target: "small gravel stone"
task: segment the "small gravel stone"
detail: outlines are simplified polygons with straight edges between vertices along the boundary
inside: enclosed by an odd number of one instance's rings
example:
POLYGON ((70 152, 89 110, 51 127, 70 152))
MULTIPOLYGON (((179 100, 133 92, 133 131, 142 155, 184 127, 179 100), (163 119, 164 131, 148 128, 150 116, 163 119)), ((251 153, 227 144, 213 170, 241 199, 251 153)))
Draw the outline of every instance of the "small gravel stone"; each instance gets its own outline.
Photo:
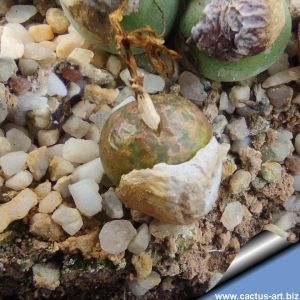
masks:
POLYGON ((88 140, 92 140, 96 142, 97 143, 101 142, 100 141, 101 133, 97 126, 94 124, 90 124, 90 125, 89 129, 87 133, 84 137, 84 138, 88 140))
POLYGON ((38 142, 40 146, 50 146, 56 144, 59 138, 59 131, 58 129, 55 129, 51 130, 42 130, 38 131, 37 138, 38 136, 38 142))
POLYGON ((107 105, 102 105, 99 109, 99 110, 92 114, 89 118, 89 120, 95 124, 98 128, 101 131, 105 123, 111 114, 112 113, 112 109, 107 105))
POLYGON ((64 97, 66 96, 68 92, 66 87, 59 77, 55 74, 56 73, 51 72, 48 77, 47 84, 47 93, 49 96, 53 96, 57 95, 58 96, 64 97))
POLYGON ((7 130, 6 136, 12 147, 12 151, 21 151, 28 152, 31 146, 31 140, 28 136, 24 134, 24 132, 18 129, 14 128, 13 128, 8 131, 7 130))
POLYGON ((51 124, 51 113, 49 109, 49 108, 44 107, 46 108, 36 109, 32 111, 31 111, 27 114, 28 118, 32 124, 36 129, 44 129, 48 128, 51 124))
POLYGON ((242 222, 244 214, 244 208, 242 204, 237 201, 229 203, 228 203, 222 215, 221 220, 222 223, 226 229, 231 231, 242 222))
POLYGON ((62 228, 52 220, 50 215, 42 213, 37 213, 31 218, 30 222, 30 226, 29 231, 35 236, 44 240, 49 241, 55 241, 59 242, 65 238, 65 234, 62 228))
POLYGON ((39 263, 41 264, 36 264, 32 267, 33 277, 34 282, 36 287, 49 290, 55 290, 60 284, 60 271, 59 267, 51 263, 39 263))
POLYGON ((49 8, 46 13, 46 20, 47 22, 51 27, 54 33, 60 34, 64 33, 68 30, 69 24, 69 22, 64 13, 61 9, 57 8, 49 8))
POLYGON ((123 207, 121 202, 117 196, 113 188, 110 188, 106 193, 102 194, 103 203, 103 207, 107 216, 114 219, 119 219, 123 218, 124 213, 123 211, 123 207))
POLYGON ((219 109, 220 111, 224 111, 228 113, 228 114, 232 114, 235 110, 235 108, 231 103, 229 100, 229 98, 226 92, 222 92, 220 96, 220 100, 219 109))
POLYGON ((36 25, 31 25, 28 31, 34 41, 37 42, 49 41, 53 39, 54 38, 54 34, 51 27, 47 24, 40 24, 36 25))
POLYGON ((106 68, 113 76, 117 78, 119 76, 122 66, 122 64, 120 60, 117 56, 113 55, 110 55, 107 60, 106 64, 106 68))
POLYGON ((64 144, 63 151, 63 158, 72 162, 81 164, 86 163, 99 157, 99 149, 97 144, 93 141, 80 139, 71 138, 64 144))
POLYGON ((296 192, 300 192, 300 175, 296 175, 292 178, 294 178, 294 188, 296 192))
POLYGON ((36 194, 32 191, 29 189, 25 189, 10 201, 0 206, 0 233, 1 233, 7 228, 9 224, 16 220, 18 220, 22 219, 27 216, 27 215, 32 208, 38 203, 36 194))
POLYGON ((214 119, 213 124, 213 133, 218 137, 219 137, 223 134, 224 130, 228 123, 228 122, 225 116, 223 115, 219 115, 214 119))
POLYGON ((232 119, 230 123, 227 125, 227 129, 229 133, 230 137, 233 141, 239 140, 243 140, 247 137, 249 136, 250 132, 247 126, 247 124, 245 118, 243 117, 244 118, 236 119, 232 119))
POLYGON ((121 253, 126 250, 130 242, 136 235, 136 231, 130 221, 124 220, 116 220, 109 222, 105 223, 101 230, 99 236, 101 249, 102 248, 105 252, 116 255, 121 253))
POLYGON ((44 108, 48 107, 48 99, 45 97, 41 96, 39 92, 28 92, 23 95, 21 95, 17 98, 19 99, 18 105, 18 109, 21 111, 27 111, 44 108))
POLYGON ((0 165, 2 169, 2 170, 7 176, 11 176, 23 170, 25 170, 26 166, 26 163, 28 154, 22 151, 17 151, 19 152, 11 152, 5 155, 0 158, 0 165))
POLYGON ((74 48, 67 58, 68 61, 72 63, 78 64, 79 66, 84 67, 90 64, 94 56, 94 54, 91 50, 80 48, 74 48))
POLYGON ((237 108, 240 108, 245 106, 244 101, 248 101, 250 98, 250 90, 249 86, 234 86, 231 90, 229 94, 229 98, 233 106, 237 108))
POLYGON ((39 199, 40 200, 44 198, 50 193, 52 188, 51 184, 48 180, 44 182, 39 184, 34 190, 34 191, 37 195, 39 199))
POLYGON ((300 195, 294 195, 290 197, 287 202, 286 201, 283 205, 286 210, 294 212, 300 212, 300 195))
POLYGON ((4 57, 0 57, 0 71, 1 69, 0 76, 0 82, 6 83, 13 75, 15 75, 18 69, 16 64, 14 60, 10 58, 4 57))
POLYGON ((248 137, 246 137, 246 138, 242 140, 238 140, 234 141, 231 145, 231 149, 230 147, 231 152, 239 154, 239 153, 241 150, 241 149, 249 147, 251 143, 251 139, 248 137))
POLYGON ((88 217, 92 217, 98 213, 102 210, 102 199, 99 193, 99 188, 98 184, 91 179, 84 179, 69 186, 69 190, 72 196, 77 207, 82 214, 88 217))
POLYGON ((69 188, 68 188, 70 184, 72 184, 71 176, 64 176, 60 178, 53 187, 53 190, 58 191, 61 195, 63 198, 67 198, 71 196, 70 191, 69 193, 69 188))
POLYGON ((49 167, 50 180, 52 181, 56 181, 60 178, 67 175, 71 174, 74 170, 74 167, 72 163, 66 160, 61 157, 53 157, 50 162, 49 167))
POLYGON ((190 72, 186 71, 184 71, 179 77, 178 84, 179 82, 180 87, 180 91, 182 96, 190 100, 192 100, 199 104, 203 103, 206 99, 207 98, 207 94, 204 89, 204 87, 199 78, 199 77, 190 72))
POLYGON ((93 112, 96 107, 96 104, 88 101, 82 100, 72 107, 72 113, 79 118, 87 120, 93 112))
POLYGON ((12 5, 6 14, 6 18, 7 22, 12 23, 23 23, 30 19, 32 17, 37 13, 37 10, 35 6, 31 5, 12 5))
POLYGON ((27 92, 31 87, 31 83, 25 78, 18 76, 12 76, 9 81, 9 86, 12 91, 18 95, 21 95, 27 92))
POLYGON ((285 107, 290 104, 293 97, 293 89, 290 87, 286 85, 281 85, 279 86, 273 87, 269 89, 268 89, 267 93, 270 100, 270 103, 276 108, 281 108, 285 107))
POLYGON ((156 237, 155 238, 163 240, 164 239, 168 237, 176 237, 186 231, 187 227, 186 225, 179 225, 169 224, 163 223, 159 221, 154 219, 155 220, 152 220, 149 226, 149 230, 152 236, 156 237))
POLYGON ((22 190, 26 188, 32 183, 33 179, 33 177, 31 173, 27 171, 23 171, 19 172, 10 178, 5 182, 5 186, 14 190, 18 191, 22 190))
POLYGON ((8 139, 4 137, 0 137, 0 157, 1 157, 6 154, 10 152, 12 152, 12 147, 8 139))
POLYGON ((62 202, 62 198, 59 192, 55 191, 52 191, 44 198, 40 201, 39 206, 39 211, 40 213, 44 213, 51 214, 62 202))
POLYGON ((27 164, 35 180, 39 181, 46 173, 49 165, 49 155, 47 147, 43 147, 39 148, 29 153, 27 159, 27 164))
POLYGON ((271 183, 278 181, 281 177, 282 169, 280 164, 276 162, 267 162, 263 164, 262 163, 261 174, 264 180, 271 183))
POLYGON ((64 144, 56 144, 56 145, 49 147, 48 146, 48 150, 50 158, 54 158, 52 157, 57 156, 62 157, 63 145, 64 144))
POLYGON ((296 135, 295 142, 295 148, 298 155, 300 155, 300 133, 296 135))
POLYGON ((99 184, 101 181, 104 174, 104 171, 100 158, 98 158, 86 163, 81 165, 76 168, 73 172, 71 178, 72 176, 72 181, 75 182, 88 178, 93 180, 94 181, 99 184))
POLYGON ((16 59, 21 58, 24 54, 24 52, 25 48, 23 43, 19 38, 14 35, 12 35, 10 31, 5 27, 4 28, 1 38, 1 56, 6 57, 8 57, 12 59, 16 59))
POLYGON ((62 127, 64 131, 73 137, 80 139, 80 138, 84 137, 87 133, 90 125, 89 123, 82 120, 76 116, 74 115, 72 115, 65 123, 62 127))
POLYGON ((52 220, 58 224, 61 225, 65 232, 66 232, 70 235, 74 235, 80 230, 83 225, 82 217, 77 209, 68 207, 62 204, 56 209, 52 215, 52 220))
POLYGON ((150 275, 152 271, 152 259, 150 254, 144 252, 138 255, 133 255, 131 262, 135 268, 137 274, 137 278, 140 279, 144 279, 150 275))
POLYGON ((296 67, 290 68, 277 73, 271 76, 264 81, 262 85, 263 88, 268 88, 288 83, 292 81, 299 80, 300 78, 300 66, 298 66, 296 67))
POLYGON ((96 68, 96 67, 90 64, 86 66, 85 66, 81 69, 82 75, 89 78, 92 82, 92 83, 100 85, 105 85, 112 84, 114 81, 114 79, 112 75, 107 71, 103 69, 96 68))
POLYGON ((161 281, 160 275, 158 273, 154 272, 153 272, 145 279, 138 279, 130 280, 128 283, 129 290, 136 296, 142 296, 146 294, 149 290, 159 285, 161 281))
POLYGON ((248 189, 251 181, 251 174, 247 171, 241 169, 234 173, 229 182, 229 186, 232 193, 234 194, 238 194, 248 189))
POLYGON ((296 213, 294 212, 284 212, 282 213, 281 213, 278 219, 275 224, 276 225, 282 229, 286 231, 287 231, 294 227, 299 221, 299 219, 296 213))
POLYGON ((31 59, 35 60, 40 61, 47 59, 53 55, 53 51, 51 50, 46 46, 40 43, 36 43, 33 42, 25 44, 24 54, 24 58, 31 59))
POLYGON ((137 233, 137 234, 130 243, 128 247, 128 250, 132 253, 138 255, 145 251, 147 248, 151 239, 150 231, 149 230, 148 225, 144 223, 138 228, 137 233))
POLYGON ((95 84, 85 85, 84 95, 84 99, 97 104, 111 104, 115 101, 119 94, 119 90, 117 89, 113 89, 103 88, 95 84))
MULTIPOLYGON (((73 82, 77 82, 81 80, 82 79, 82 75, 81 75, 80 71, 73 67, 69 66, 67 66, 61 70, 61 73, 64 79, 73 82)), ((75 95, 78 94, 77 90, 75 95)), ((80 86, 79 88, 79 93, 80 91, 80 86)), ((69 90, 69 94, 70 96, 70 92, 69 90)))
POLYGON ((57 41, 56 53, 58 58, 61 59, 66 59, 75 48, 79 48, 83 46, 84 45, 84 41, 83 38, 79 37, 77 36, 79 35, 67 34, 65 35, 61 35, 57 41))
POLYGON ((292 173, 293 174, 300 174, 300 157, 298 156, 289 156, 285 161, 285 165, 288 171, 292 173))
POLYGON ((24 76, 30 76, 34 75, 37 71, 38 67, 39 69, 39 63, 32 59, 21 58, 18 63, 20 72, 24 76))

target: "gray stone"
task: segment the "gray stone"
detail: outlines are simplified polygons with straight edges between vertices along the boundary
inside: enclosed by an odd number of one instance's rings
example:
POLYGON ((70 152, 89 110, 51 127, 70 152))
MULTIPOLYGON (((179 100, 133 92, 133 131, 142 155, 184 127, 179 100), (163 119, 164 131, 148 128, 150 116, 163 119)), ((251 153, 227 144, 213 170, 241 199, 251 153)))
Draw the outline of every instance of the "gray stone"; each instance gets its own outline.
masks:
POLYGON ((0 82, 6 82, 14 75, 15 75, 18 69, 16 64, 14 60, 10 58, 2 57, 0 59, 0 82))

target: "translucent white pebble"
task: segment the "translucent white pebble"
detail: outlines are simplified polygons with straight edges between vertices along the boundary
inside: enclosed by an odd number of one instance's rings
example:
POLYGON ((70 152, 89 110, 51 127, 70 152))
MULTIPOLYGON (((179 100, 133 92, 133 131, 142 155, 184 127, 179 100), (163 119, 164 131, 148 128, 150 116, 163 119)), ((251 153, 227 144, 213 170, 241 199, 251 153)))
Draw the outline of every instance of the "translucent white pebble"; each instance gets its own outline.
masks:
POLYGON ((146 294, 149 290, 160 284, 161 280, 160 275, 156 272, 153 271, 147 278, 143 279, 135 279, 128 282, 128 286, 131 292, 136 296, 142 296, 146 294))
POLYGON ((79 209, 82 214, 88 217, 92 217, 98 213, 102 210, 102 198, 98 192, 99 188, 98 184, 91 179, 84 179, 80 181, 69 186, 69 190, 73 198, 77 208, 79 209))
POLYGON ((226 229, 228 230, 232 230, 238 225, 241 223, 244 215, 244 209, 242 204, 237 201, 229 203, 228 203, 223 214, 221 218, 221 221, 226 229))
POLYGON ((21 111, 28 111, 37 109, 44 108, 48 107, 48 102, 47 98, 42 96, 37 92, 33 93, 34 92, 28 92, 18 97, 19 99, 18 105, 18 109, 21 111))
POLYGON ((128 247, 128 250, 133 253, 137 255, 138 255, 147 249, 148 246, 151 238, 151 235, 147 224, 145 223, 138 228, 137 233, 137 234, 130 243, 128 247))
POLYGON ((114 255, 119 254, 127 249, 130 242, 134 237, 136 235, 136 231, 130 221, 126 220, 115 220, 110 222, 105 223, 100 232, 99 236, 101 248, 106 252, 114 255))
POLYGON ((12 58, 12 59, 16 59, 21 58, 24 54, 24 45, 22 41, 14 36, 6 30, 3 30, 3 32, 1 38, 1 56, 12 58))
POLYGON ((89 64, 94 56, 94 54, 91 50, 80 48, 75 48, 69 55, 67 59, 69 61, 78 64, 83 67, 89 64))
POLYGON ((18 39, 24 43, 22 44, 25 44, 33 41, 31 37, 26 29, 23 25, 15 23, 8 23, 4 26, 3 31, 3 32, 7 32, 12 36, 18 39))
POLYGON ((10 178, 5 182, 5 186, 14 190, 18 191, 22 190, 26 188, 32 183, 33 179, 33 178, 32 174, 28 171, 20 171, 12 177, 10 178))
POLYGON ((86 163, 99 157, 99 148, 96 142, 89 140, 71 138, 64 144, 63 151, 63 158, 72 162, 81 164, 86 163))
POLYGON ((298 216, 295 212, 283 212, 278 219, 275 224, 276 225, 282 229, 286 231, 292 228, 299 222, 300 222, 300 218, 298 216))
POLYGON ((77 209, 68 207, 64 205, 60 205, 58 209, 53 212, 52 217, 53 221, 62 226, 62 227, 69 235, 73 235, 77 233, 81 228, 83 226, 83 222, 80 214, 78 210, 77 209))
POLYGON ((68 92, 66 87, 59 77, 55 74, 56 73, 51 72, 48 77, 47 82, 47 87, 48 95, 51 96, 55 96, 55 95, 64 97, 66 96, 68 92))
POLYGON ((35 6, 31 5, 13 5, 6 14, 6 18, 7 22, 12 23, 24 23, 37 13, 37 10, 35 6))
POLYGON ((287 202, 285 202, 283 206, 284 206, 287 211, 296 212, 300 212, 300 195, 294 195, 290 197, 287 202))
POLYGON ((87 178, 94 180, 96 183, 100 183, 104 174, 104 171, 100 158, 97 158, 93 160, 76 168, 72 174, 72 181, 74 182, 87 178))
POLYGON ((11 176, 25 169, 26 163, 27 158, 28 154, 22 151, 17 151, 19 152, 12 152, 5 155, 0 158, 0 165, 3 171, 7 176, 11 176))
POLYGON ((103 206, 106 213, 110 218, 116 219, 120 219, 124 216, 123 207, 121 202, 118 198, 113 188, 110 188, 107 192, 102 195, 103 201, 103 206))
POLYGON ((30 42, 25 44, 24 54, 24 58, 31 59, 39 61, 44 60, 52 56, 53 52, 52 50, 40 43, 39 43, 30 42))

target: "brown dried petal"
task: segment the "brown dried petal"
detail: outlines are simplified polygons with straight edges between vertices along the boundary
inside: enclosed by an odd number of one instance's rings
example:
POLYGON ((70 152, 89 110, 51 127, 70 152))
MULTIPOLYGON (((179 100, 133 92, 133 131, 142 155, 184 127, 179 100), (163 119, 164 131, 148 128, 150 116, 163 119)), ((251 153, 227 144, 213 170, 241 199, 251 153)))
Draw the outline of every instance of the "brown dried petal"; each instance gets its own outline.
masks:
POLYGON ((234 60, 253 55, 262 51, 271 46, 280 33, 284 25, 285 20, 284 13, 283 2, 275 0, 231 0, 213 0, 204 8, 204 15, 200 21, 192 28, 192 38, 200 50, 205 52, 210 56, 227 60, 234 60))

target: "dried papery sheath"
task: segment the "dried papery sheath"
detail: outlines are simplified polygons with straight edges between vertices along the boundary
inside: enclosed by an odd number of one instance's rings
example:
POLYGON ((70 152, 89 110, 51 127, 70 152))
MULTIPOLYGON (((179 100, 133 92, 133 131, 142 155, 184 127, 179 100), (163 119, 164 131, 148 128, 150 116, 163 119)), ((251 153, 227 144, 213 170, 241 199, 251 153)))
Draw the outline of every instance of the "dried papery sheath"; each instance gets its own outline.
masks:
POLYGON ((205 8, 203 12, 203 16, 199 21, 192 29, 192 38, 199 50, 204 52, 213 57, 224 60, 232 61, 246 57, 252 56, 271 47, 283 29, 285 22, 284 2, 280 0, 223 0, 212 0, 205 8))
POLYGON ((122 176, 120 184, 117 190, 118 197, 127 206, 151 216, 165 223, 182 224, 188 224, 199 219, 208 213, 212 208, 218 196, 218 191, 221 180, 222 167, 222 163, 226 156, 230 146, 226 144, 219 144, 213 137, 208 145, 198 151, 196 155, 190 160, 184 163, 176 165, 170 165, 163 163, 157 164, 151 169, 134 170, 128 174, 122 176))

